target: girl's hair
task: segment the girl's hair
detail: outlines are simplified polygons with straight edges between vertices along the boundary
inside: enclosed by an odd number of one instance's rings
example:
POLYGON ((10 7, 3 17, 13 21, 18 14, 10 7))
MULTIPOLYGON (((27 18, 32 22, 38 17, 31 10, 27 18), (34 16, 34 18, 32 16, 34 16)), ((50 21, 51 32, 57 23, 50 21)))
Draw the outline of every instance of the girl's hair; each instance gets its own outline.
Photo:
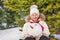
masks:
POLYGON ((42 12, 39 17, 40 20, 45 21, 46 19, 46 17, 42 12))
POLYGON ((26 15, 25 18, 25 22, 29 22, 31 18, 30 19, 30 15, 26 15))
MULTIPOLYGON (((40 13, 39 18, 37 19, 41 19, 43 21, 45 21, 46 18, 44 14, 40 13)), ((31 18, 30 19, 30 15, 26 15, 25 18, 25 22, 29 22, 31 18)), ((39 21, 40 21, 41 20, 39 20, 39 21)))

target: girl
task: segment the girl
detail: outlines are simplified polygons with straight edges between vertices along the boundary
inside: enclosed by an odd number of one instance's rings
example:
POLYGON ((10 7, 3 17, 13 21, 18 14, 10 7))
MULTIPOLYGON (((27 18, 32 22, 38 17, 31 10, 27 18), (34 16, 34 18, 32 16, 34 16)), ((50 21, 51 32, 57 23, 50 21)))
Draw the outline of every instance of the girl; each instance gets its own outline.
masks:
MULTIPOLYGON (((23 31, 23 35, 25 39, 25 40, 29 40, 29 38, 32 40, 41 40, 43 39, 39 39, 41 38, 39 37, 43 38, 45 37, 41 37, 44 33, 45 36, 45 33, 43 32, 45 29, 46 28, 42 26, 40 22, 42 21, 39 22, 39 10, 38 10, 36 5, 32 5, 30 8, 30 13, 29 18, 30 16, 29 22, 26 21, 25 25, 24 23, 23 31)), ((46 38, 44 39, 46 40, 46 38)), ((27 18, 28 18, 28 17, 27 16, 27 18)), ((25 20, 26 20, 26 19, 25 18, 25 20)), ((48 32, 49 34, 49 31, 48 32)), ((47 39, 48 39, 48 38, 47 37, 47 39)))
MULTIPOLYGON (((48 37, 50 33, 48 29, 48 27, 45 21, 46 19, 45 15, 41 13, 39 16, 39 22, 42 26, 43 24, 44 30, 42 34, 47 37, 48 37)), ((29 22, 30 18, 31 19, 29 15, 28 14, 25 18, 25 22, 29 22)))

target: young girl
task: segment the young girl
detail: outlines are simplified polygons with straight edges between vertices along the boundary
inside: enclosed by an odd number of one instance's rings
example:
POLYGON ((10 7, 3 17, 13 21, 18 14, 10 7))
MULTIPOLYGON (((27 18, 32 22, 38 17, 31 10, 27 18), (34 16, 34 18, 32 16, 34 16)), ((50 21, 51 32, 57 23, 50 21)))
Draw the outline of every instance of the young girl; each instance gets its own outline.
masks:
MULTIPOLYGON (((43 24, 44 30, 42 34, 47 37, 51 34, 50 33, 47 25, 45 21, 46 19, 45 15, 41 13, 39 16, 39 22, 42 26, 43 24)), ((28 14, 25 18, 25 22, 29 22, 30 18, 31 19, 29 15, 28 14)))
MULTIPOLYGON (((29 40, 30 38, 31 40, 42 40, 42 39, 40 39, 40 37, 43 38, 41 37, 44 34, 45 36, 46 32, 44 32, 44 29, 46 31, 45 29, 45 27, 42 26, 40 22, 41 22, 41 20, 39 20, 40 18, 39 18, 39 10, 38 10, 36 5, 33 5, 30 7, 30 15, 29 16, 27 16, 27 19, 29 17, 31 18, 26 21, 26 23, 24 24, 24 27, 23 27, 23 36, 24 36, 25 40, 29 40), (29 20, 29 21, 28 21, 29 20), (27 21, 28 21, 28 22, 27 21)), ((50 32, 49 31, 47 31, 48 33, 47 33, 48 35, 47 36, 49 36, 50 32)), ((48 27, 46 29, 48 29, 48 27)), ((47 40, 45 39, 45 40, 47 40)), ((25 19, 26 20, 26 19, 25 19)), ((48 38, 47 38, 48 39, 48 38)))

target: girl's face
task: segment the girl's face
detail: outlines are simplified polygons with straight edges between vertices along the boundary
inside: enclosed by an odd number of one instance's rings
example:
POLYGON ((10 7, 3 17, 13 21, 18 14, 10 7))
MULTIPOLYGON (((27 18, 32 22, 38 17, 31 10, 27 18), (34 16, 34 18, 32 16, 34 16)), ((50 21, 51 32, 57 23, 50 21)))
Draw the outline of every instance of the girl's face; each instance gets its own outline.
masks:
POLYGON ((39 18, 39 15, 35 13, 31 15, 31 19, 35 21, 39 18))

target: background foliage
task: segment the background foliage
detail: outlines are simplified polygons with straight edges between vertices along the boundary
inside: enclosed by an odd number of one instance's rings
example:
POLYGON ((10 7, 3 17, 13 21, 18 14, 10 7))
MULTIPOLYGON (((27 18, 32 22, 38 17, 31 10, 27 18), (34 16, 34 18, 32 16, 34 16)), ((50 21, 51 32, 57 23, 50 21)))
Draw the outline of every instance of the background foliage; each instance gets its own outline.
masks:
MULTIPOLYGON (((56 33, 59 29, 60 31, 60 0, 4 0, 2 1, 3 7, 5 9, 1 10, 2 12, 2 14, 0 11, 0 15, 1 13, 0 17, 2 17, 0 18, 1 19, 1 21, 3 16, 1 16, 2 15, 5 15, 5 12, 6 12, 7 17, 5 18, 7 22, 8 22, 8 25, 14 24, 18 24, 16 25, 23 27, 21 26, 25 23, 24 20, 24 16, 28 14, 29 14, 29 9, 30 11, 29 7, 33 4, 36 4, 37 5, 40 12, 45 14, 47 18, 46 21, 50 29, 51 33, 56 33), (4 13, 3 10, 5 10, 5 11, 4 13)), ((4 19, 4 18, 3 18, 3 19, 4 19)))

